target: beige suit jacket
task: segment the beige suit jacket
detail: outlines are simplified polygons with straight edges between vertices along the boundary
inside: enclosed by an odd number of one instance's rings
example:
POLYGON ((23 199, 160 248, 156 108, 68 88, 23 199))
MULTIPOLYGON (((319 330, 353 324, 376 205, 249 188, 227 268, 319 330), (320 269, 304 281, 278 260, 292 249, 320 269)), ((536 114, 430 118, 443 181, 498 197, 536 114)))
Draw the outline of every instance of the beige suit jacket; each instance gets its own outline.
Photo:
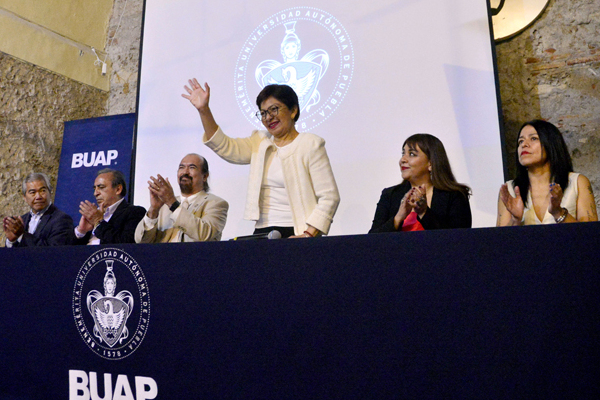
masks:
MULTIPOLYGON (((227 219, 228 203, 220 197, 207 193, 201 192, 190 205, 187 209, 182 206, 179 207, 179 214, 174 222, 172 217, 173 213, 167 205, 163 205, 159 211, 158 222, 152 227, 147 226, 145 217, 137 226, 135 236, 136 243, 162 243, 171 241, 173 235, 178 235, 179 231, 183 232, 183 242, 210 241, 219 241, 227 219)), ((179 195, 177 199, 181 202, 179 195)))

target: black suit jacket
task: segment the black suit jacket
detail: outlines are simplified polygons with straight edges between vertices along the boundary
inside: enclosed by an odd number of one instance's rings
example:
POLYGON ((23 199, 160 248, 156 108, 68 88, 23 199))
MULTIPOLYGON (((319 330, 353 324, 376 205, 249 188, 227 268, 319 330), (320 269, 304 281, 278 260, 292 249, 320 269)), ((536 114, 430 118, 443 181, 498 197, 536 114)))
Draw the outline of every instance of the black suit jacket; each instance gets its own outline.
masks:
MULTIPOLYGON (((456 191, 445 191, 434 188, 431 202, 431 206, 420 221, 425 230, 437 229, 460 228, 470 228, 472 224, 472 218, 469 199, 460 192, 456 191)), ((406 181, 399 185, 384 189, 379 200, 373 222, 369 233, 388 232, 396 232, 394 225, 393 220, 400 206, 401 201, 406 193, 410 190, 411 186, 409 182, 406 181)))
MULTIPOLYGON (((145 208, 129 204, 125 199, 119 205, 108 222, 103 221, 95 228, 95 236, 100 239, 100 244, 135 243, 135 231, 138 224, 143 218, 146 212, 145 208)), ((89 231, 82 239, 75 238, 75 244, 87 244, 93 232, 89 231)))
POLYGON ((42 217, 33 234, 28 233, 29 224, 31 220, 31 214, 26 212, 22 217, 25 227, 25 232, 20 242, 14 242, 13 247, 55 246, 62 245, 68 245, 72 243, 72 235, 74 224, 72 218, 67 214, 60 210, 52 203, 42 217))

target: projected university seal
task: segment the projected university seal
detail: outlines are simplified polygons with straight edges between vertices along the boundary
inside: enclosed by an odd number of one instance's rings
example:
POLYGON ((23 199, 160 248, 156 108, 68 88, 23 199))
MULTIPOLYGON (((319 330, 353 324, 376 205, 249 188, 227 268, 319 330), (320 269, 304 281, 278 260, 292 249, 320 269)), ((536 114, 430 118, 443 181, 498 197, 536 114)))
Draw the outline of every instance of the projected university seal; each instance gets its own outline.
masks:
POLYGON ((258 128, 262 127, 255 117, 255 97, 264 86, 271 84, 286 84, 293 88, 298 96, 301 114, 297 126, 300 131, 308 131, 319 125, 333 114, 342 102, 349 88, 354 68, 354 54, 349 35, 340 22, 332 15, 322 10, 311 7, 294 7, 275 14, 264 20, 249 36, 239 54, 234 75, 235 94, 239 107, 249 121, 258 128))
POLYGON ((121 250, 113 248, 106 248, 91 255, 81 267, 76 278, 73 295, 73 312, 76 326, 83 340, 94 353, 106 359, 122 359, 132 354, 138 347, 145 336, 148 327, 150 312, 150 300, 146 279, 139 265, 130 255, 121 250))

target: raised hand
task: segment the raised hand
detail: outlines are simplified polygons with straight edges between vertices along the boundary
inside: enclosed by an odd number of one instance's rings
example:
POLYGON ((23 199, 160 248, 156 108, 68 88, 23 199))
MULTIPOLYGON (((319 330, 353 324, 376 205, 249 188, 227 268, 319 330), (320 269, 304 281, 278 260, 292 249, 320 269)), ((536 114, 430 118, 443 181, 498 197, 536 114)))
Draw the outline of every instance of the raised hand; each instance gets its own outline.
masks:
POLYGON ((90 230, 104 219, 104 207, 99 208, 94 204, 87 200, 81 202, 79 207, 79 211, 82 216, 87 222, 80 220, 80 225, 79 223, 78 229, 82 234, 90 230))
POLYGON ((3 222, 3 226, 6 236, 9 241, 14 242, 23 234, 25 230, 23 221, 20 216, 16 216, 10 217, 11 216, 4 218, 3 222))
POLYGON ((500 191, 500 198, 507 210, 511 214, 513 221, 521 221, 523 216, 524 210, 524 204, 520 194, 520 190, 518 186, 514 186, 515 197, 511 196, 508 190, 507 184, 506 183, 501 186, 500 191))
POLYGON ((218 129, 218 125, 215 120, 209 107, 210 92, 210 88, 206 82, 204 88, 199 84, 197 80, 195 78, 188 80, 189 86, 183 86, 188 95, 182 93, 182 97, 190 101, 191 104, 198 110, 206 136, 205 140, 210 140, 218 129))
POLYGON ((150 180, 148 182, 148 186, 150 198, 150 206, 147 212, 148 218, 154 219, 158 217, 159 211, 164 204, 157 193, 159 188, 160 188, 160 184, 156 178, 150 176, 150 180))
POLYGON ((94 226, 82 215, 80 219, 79 223, 76 229, 82 234, 84 234, 92 230, 93 230, 94 226))
POLYGON ((410 199, 415 189, 413 188, 407 192, 403 198, 401 202, 397 213, 394 218, 394 225, 396 230, 400 228, 406 218, 410 213, 414 207, 410 203, 409 199, 410 199))
POLYGON ((204 89, 198 82, 196 78, 192 79, 188 80, 189 86, 185 85, 184 88, 188 94, 182 94, 182 97, 190 101, 194 107, 200 111, 207 109, 209 105, 210 93, 210 88, 206 82, 204 89))
POLYGON ((155 195, 163 204, 172 205, 176 200, 172 186, 167 178, 164 178, 158 173, 156 178, 151 176, 149 182, 149 189, 151 193, 151 201, 152 199, 152 195, 155 195))

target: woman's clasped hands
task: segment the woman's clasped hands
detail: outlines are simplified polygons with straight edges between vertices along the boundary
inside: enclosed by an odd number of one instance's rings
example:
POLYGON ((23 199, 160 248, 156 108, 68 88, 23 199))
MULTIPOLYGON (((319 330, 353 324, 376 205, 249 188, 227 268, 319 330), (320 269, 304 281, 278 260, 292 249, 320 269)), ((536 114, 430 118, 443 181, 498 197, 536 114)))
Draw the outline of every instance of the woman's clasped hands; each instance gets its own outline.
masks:
POLYGON ((410 189, 405 195, 402 200, 394 221, 397 229, 411 212, 415 211, 417 215, 421 218, 423 217, 427 209, 426 187, 422 185, 410 189))

